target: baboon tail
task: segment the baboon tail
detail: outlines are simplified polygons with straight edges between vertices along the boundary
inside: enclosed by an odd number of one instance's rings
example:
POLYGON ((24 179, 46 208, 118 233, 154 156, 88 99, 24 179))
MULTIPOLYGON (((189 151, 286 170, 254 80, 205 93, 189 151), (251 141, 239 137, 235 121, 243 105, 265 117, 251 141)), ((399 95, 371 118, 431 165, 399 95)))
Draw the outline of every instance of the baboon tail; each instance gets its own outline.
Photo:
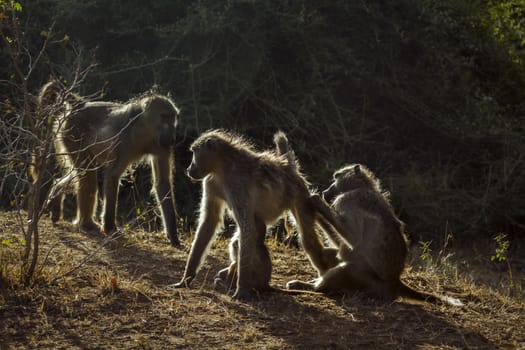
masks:
POLYGON ((278 154, 282 155, 286 154, 289 150, 289 145, 288 140, 284 132, 280 131, 279 131, 275 133, 274 138, 274 142, 276 146, 278 154))
POLYGON ((42 109, 48 106, 53 105, 58 101, 63 88, 61 84, 58 80, 51 80, 42 87, 39 94, 38 99, 38 104, 42 109))
POLYGON ((398 288, 399 295, 403 297, 407 297, 416 300, 425 301, 434 303, 438 301, 444 302, 450 305, 455 306, 463 306, 463 303, 458 299, 452 297, 446 296, 437 296, 430 294, 422 292, 417 291, 411 288, 402 282, 400 281, 398 288))
POLYGON ((276 146, 278 156, 279 155, 286 155, 289 165, 298 170, 299 166, 298 162, 295 155, 294 151, 290 149, 288 140, 284 132, 278 131, 274 136, 274 142, 276 146))
POLYGON ((41 109, 52 106, 58 107, 59 105, 63 105, 66 107, 71 109, 73 106, 77 107, 86 101, 81 97, 67 89, 59 80, 53 79, 44 85, 41 89, 38 98, 38 105, 41 109))

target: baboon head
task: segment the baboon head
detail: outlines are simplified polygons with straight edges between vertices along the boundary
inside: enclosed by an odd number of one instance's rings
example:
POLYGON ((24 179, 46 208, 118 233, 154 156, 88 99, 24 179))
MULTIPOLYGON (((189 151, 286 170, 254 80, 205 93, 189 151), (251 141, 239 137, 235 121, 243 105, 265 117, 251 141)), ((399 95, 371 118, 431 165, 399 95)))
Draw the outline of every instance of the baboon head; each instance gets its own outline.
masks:
POLYGON ((216 171, 219 164, 220 164, 222 140, 215 135, 210 133, 206 133, 201 135, 198 139, 196 139, 190 147, 190 151, 192 151, 193 155, 191 163, 188 167, 186 173, 191 179, 198 180, 202 180, 209 174, 216 171))
POLYGON ((146 125, 156 137, 157 142, 160 147, 165 148, 172 147, 175 143, 175 132, 179 111, 179 110, 171 100, 164 96, 154 95, 143 100, 143 112, 146 125))
POLYGON ((360 188, 367 188, 380 191, 380 185, 378 180, 366 166, 359 164, 350 164, 336 171, 333 176, 334 181, 326 190, 322 192, 323 198, 330 203, 340 194, 360 188))

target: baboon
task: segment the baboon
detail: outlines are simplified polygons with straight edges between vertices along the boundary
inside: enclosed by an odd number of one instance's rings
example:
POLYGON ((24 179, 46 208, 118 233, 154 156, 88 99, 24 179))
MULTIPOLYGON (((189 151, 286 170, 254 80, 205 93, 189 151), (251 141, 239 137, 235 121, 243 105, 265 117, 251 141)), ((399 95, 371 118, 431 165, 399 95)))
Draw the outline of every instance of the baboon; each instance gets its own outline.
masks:
MULTIPOLYGON (((180 245, 177 233, 177 215, 174 204, 174 195, 172 187, 173 157, 173 150, 175 142, 175 131, 179 110, 169 97, 153 93, 147 93, 125 103, 103 102, 86 102, 76 105, 57 116, 55 123, 57 135, 55 146, 59 158, 64 168, 65 174, 53 187, 51 197, 59 196, 65 186, 73 181, 77 202, 77 215, 76 222, 83 231, 110 233, 116 229, 116 217, 117 197, 120 177, 130 164, 148 156, 151 164, 155 194, 161 210, 164 228, 173 247, 180 245), (97 171, 100 167, 104 170, 102 227, 93 219, 98 192, 97 179, 97 171)), ((46 96, 57 90, 57 83, 44 85, 41 95, 46 96)))
MULTIPOLYGON (((406 285, 399 279, 404 268, 407 251, 407 245, 404 233, 404 224, 395 214, 389 200, 389 193, 382 190, 380 182, 368 168, 360 164, 344 166, 333 174, 334 182, 322 193, 325 200, 330 203, 336 217, 346 228, 347 239, 352 246, 336 244, 339 248, 325 248, 325 254, 337 257, 337 263, 318 278, 310 282, 292 281, 287 283, 287 289, 316 291, 325 293, 347 291, 361 291, 373 296, 385 299, 391 299, 402 296, 418 300, 436 301, 441 300, 454 305, 462 305, 459 300, 449 297, 439 297, 414 290, 406 285)), ((311 198, 324 208, 324 202, 317 194, 311 198)), ((322 220, 319 222, 325 231, 331 230, 328 223, 322 220)))
MULTIPOLYGON (((188 287, 195 276, 226 209, 230 211, 238 228, 230 244, 231 262, 229 267, 220 271, 215 279, 227 284, 231 280, 236 282, 233 298, 240 300, 251 300, 257 292, 271 289, 269 285, 272 267, 269 252, 264 242, 267 226, 273 223, 289 210, 297 223, 300 234, 301 243, 314 267, 322 274, 333 265, 332 261, 326 262, 323 253, 323 245, 315 229, 315 223, 321 217, 337 229, 337 225, 328 206, 315 205, 310 197, 309 184, 285 155, 280 155, 273 151, 259 152, 243 138, 223 130, 214 130, 203 133, 195 140, 189 149, 193 152, 193 159, 187 170, 187 175, 192 179, 202 181, 202 197, 197 230, 189 255, 183 278, 172 287, 188 287)), ((283 134, 278 133, 276 140, 283 134)))

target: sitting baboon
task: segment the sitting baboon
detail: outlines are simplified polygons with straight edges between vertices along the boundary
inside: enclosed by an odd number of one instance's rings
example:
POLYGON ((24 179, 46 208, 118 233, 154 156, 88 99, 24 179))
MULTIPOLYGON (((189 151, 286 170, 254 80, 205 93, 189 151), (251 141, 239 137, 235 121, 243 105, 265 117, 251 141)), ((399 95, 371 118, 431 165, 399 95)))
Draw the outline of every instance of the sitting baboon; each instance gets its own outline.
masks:
MULTIPOLYGON (((462 304, 459 300, 449 297, 440 297, 416 291, 406 285, 399 279, 404 268, 407 251, 407 246, 404 234, 404 225, 395 214, 389 200, 389 194, 381 189, 380 182, 368 168, 358 164, 343 167, 335 172, 333 184, 323 192, 324 199, 330 203, 335 213, 334 215, 346 229, 347 239, 352 246, 336 243, 339 248, 325 248, 325 254, 338 257, 335 264, 318 278, 311 282, 289 281, 286 288, 296 290, 306 290, 322 292, 361 291, 376 297, 392 299, 398 296, 403 296, 419 300, 435 301, 439 299, 455 305, 462 304)), ((312 199, 324 208, 325 202, 317 195, 313 195, 312 199)), ((319 222, 325 231, 331 231, 330 224, 322 220, 319 222)))
POLYGON ((267 227, 288 211, 292 213, 298 226, 302 245, 315 268, 322 274, 333 265, 333 261, 327 262, 323 254, 323 245, 315 229, 316 222, 321 218, 335 227, 338 227, 328 206, 324 207, 312 201, 307 182, 294 165, 290 164, 288 158, 273 151, 257 152, 252 145, 242 138, 226 131, 213 130, 200 135, 189 148, 193 153, 193 159, 187 170, 188 177, 202 181, 202 197, 197 232, 190 251, 183 278, 172 287, 188 287, 195 276, 211 241, 221 222, 226 208, 230 211, 237 225, 238 229, 230 244, 231 264, 228 268, 221 270, 216 278, 227 284, 229 280, 236 280, 235 299, 246 300, 253 298, 256 292, 270 289, 269 284, 272 266, 269 253, 264 241, 267 227))
MULTIPOLYGON (((145 156, 149 156, 152 169, 155 194, 161 210, 164 227, 173 246, 180 246, 177 231, 177 216, 174 204, 174 196, 172 187, 173 149, 175 142, 175 131, 179 110, 170 98, 159 94, 148 93, 124 103, 102 102, 85 102, 67 110, 56 117, 55 124, 57 134, 55 148, 66 173, 54 186, 50 197, 60 196, 64 187, 73 181, 77 199, 77 217, 76 221, 82 230, 108 233, 116 230, 116 217, 117 197, 120 177, 129 165, 145 156), (93 218, 97 200, 97 170, 100 168, 104 169, 103 193, 104 207, 102 218, 102 229, 93 218)), ((57 89, 57 84, 45 84, 41 95, 44 96, 57 89)))

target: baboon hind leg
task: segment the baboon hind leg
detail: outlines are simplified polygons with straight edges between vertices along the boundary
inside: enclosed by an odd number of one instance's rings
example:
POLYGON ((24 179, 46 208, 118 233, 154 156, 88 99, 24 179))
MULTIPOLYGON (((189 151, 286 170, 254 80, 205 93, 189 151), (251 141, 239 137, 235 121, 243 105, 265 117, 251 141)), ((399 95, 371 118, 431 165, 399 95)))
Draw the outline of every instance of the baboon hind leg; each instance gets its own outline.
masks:
POLYGON ((318 280, 315 287, 315 291, 326 293, 335 292, 362 292, 378 297, 391 297, 390 292, 384 282, 382 281, 366 266, 349 262, 344 262, 330 269, 320 278, 318 280))
POLYGON ((229 266, 219 271, 214 278, 214 285, 215 289, 222 290, 226 293, 235 292, 235 288, 237 279, 237 266, 238 262, 239 240, 238 241, 239 230, 236 231, 231 239, 229 246, 230 264, 229 266))
MULTIPOLYGON (((257 246, 254 263, 257 267, 258 273, 252 288, 258 291, 265 291, 273 289, 269 285, 272 269, 270 254, 264 242, 266 227, 264 223, 258 224, 257 233, 258 237, 254 237, 257 241, 257 246)), ((214 282, 216 288, 225 288, 228 292, 233 290, 238 277, 237 273, 239 249, 238 230, 230 244, 230 259, 231 261, 230 266, 219 271, 216 276, 214 282)))
POLYGON ((269 283, 271 278, 272 268, 271 260, 269 250, 265 244, 266 230, 266 225, 263 221, 256 218, 255 222, 256 232, 256 237, 255 237, 257 245, 256 249, 256 253, 257 261, 256 259, 258 282, 255 284, 258 291, 271 290, 269 283))
POLYGON ((97 194, 98 190, 97 185, 97 170, 88 170, 83 174, 78 176, 77 189, 77 219, 76 221, 82 231, 100 233, 100 228, 93 218, 96 205, 97 194))
MULTIPOLYGON (((253 238, 256 242, 256 249, 253 262, 255 265, 258 272, 256 276, 253 288, 259 291, 262 291, 270 289, 269 284, 272 269, 270 255, 268 250, 265 244, 266 226, 263 221, 255 219, 255 224, 256 230, 253 238)), ((238 278, 237 270, 239 255, 239 229, 237 229, 232 238, 230 244, 230 263, 229 267, 223 269, 218 272, 215 278, 216 287, 225 286, 229 290, 231 290, 238 278)))
POLYGON ((238 275, 237 282, 237 288, 232 298, 246 301, 251 300, 255 297, 257 292, 270 290, 269 282, 271 277, 271 262, 269 253, 264 241, 266 232, 266 226, 264 222, 258 218, 245 213, 246 216, 236 215, 236 218, 240 218, 239 223, 239 246, 237 271, 238 275))

